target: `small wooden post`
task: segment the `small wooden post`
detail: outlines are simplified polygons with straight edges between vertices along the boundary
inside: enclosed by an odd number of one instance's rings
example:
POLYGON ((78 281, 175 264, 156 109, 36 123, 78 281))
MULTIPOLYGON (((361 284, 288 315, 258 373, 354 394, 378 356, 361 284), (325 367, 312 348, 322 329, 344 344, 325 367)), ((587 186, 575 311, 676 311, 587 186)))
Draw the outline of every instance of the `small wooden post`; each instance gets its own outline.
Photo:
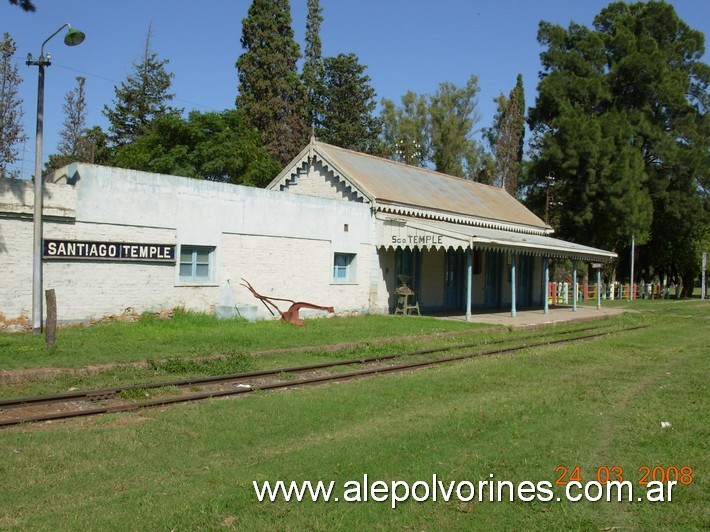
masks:
POLYGON ((54 289, 49 289, 45 291, 47 316, 45 330, 45 343, 47 350, 53 347, 55 343, 57 318, 56 297, 54 289))

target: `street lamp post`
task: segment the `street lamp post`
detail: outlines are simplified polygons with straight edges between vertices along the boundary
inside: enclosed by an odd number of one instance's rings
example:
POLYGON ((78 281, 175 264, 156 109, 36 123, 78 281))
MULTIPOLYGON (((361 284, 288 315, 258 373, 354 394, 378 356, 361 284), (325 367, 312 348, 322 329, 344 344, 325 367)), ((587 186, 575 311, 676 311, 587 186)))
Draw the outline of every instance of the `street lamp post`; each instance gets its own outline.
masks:
POLYGON ((554 172, 550 172, 550 174, 544 178, 547 180, 546 195, 546 215, 545 222, 547 226, 549 226, 550 210, 550 188, 553 183, 555 179, 554 172))
POLYGON ((36 137, 34 179, 34 215, 33 220, 34 224, 33 241, 33 286, 32 319, 33 333, 38 336, 42 329, 42 262, 43 246, 42 239, 43 235, 42 228, 42 212, 43 194, 41 166, 42 162, 43 120, 44 94, 44 68, 51 65, 51 55, 43 53, 45 44, 67 26, 68 30, 64 38, 65 45, 74 46, 84 41, 85 37, 84 33, 71 27, 70 23, 65 23, 42 43, 40 54, 38 60, 33 60, 32 55, 28 54, 26 65, 38 67, 38 87, 36 137))
POLYGON ((421 154, 421 145, 415 140, 411 141, 405 141, 404 139, 400 139, 396 149, 399 156, 404 164, 413 165, 419 165, 421 154))

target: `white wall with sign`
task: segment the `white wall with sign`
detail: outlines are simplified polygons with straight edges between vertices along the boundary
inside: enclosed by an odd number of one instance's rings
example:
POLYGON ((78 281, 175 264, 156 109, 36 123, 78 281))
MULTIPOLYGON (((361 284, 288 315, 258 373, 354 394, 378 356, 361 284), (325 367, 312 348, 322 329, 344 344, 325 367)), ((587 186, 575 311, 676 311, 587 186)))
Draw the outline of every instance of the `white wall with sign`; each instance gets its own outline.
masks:
MULTIPOLYGON (((44 237, 45 241, 44 289, 55 288, 59 321, 84 321, 129 312, 160 311, 181 307, 210 313, 228 279, 239 305, 257 305, 261 315, 267 311, 239 282, 244 277, 262 294, 334 306, 337 312, 369 309, 372 254, 371 214, 367 205, 287 194, 248 187, 85 164, 73 164, 46 177, 53 182, 45 184, 44 237), (354 283, 333 283, 333 253, 356 253, 358 266, 354 283), (189 266, 186 250, 195 250, 194 278, 183 276, 189 266)), ((5 282, 0 283, 0 324, 24 324, 31 313, 32 270, 32 226, 33 190, 30 182, 0 180, 0 268, 5 282)))

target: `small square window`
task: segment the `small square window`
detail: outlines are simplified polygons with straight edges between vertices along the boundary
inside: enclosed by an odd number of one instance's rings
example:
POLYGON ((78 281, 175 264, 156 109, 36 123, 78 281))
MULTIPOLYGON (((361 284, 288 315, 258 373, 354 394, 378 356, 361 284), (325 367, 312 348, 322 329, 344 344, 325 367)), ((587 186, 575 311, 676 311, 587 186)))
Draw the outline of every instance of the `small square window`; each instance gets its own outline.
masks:
POLYGON ((214 251, 215 247, 203 247, 182 245, 180 253, 179 276, 181 280, 185 280, 206 281, 211 280, 214 251))
POLYGON ((334 253, 333 272, 333 281, 343 283, 350 282, 354 282, 355 278, 355 262, 356 254, 338 253, 334 253))

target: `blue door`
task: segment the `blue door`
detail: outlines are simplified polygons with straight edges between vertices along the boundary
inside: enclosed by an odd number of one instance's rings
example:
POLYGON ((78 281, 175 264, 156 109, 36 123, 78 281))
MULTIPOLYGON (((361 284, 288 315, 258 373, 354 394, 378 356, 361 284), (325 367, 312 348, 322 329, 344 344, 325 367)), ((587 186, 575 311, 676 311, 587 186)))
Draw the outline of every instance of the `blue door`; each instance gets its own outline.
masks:
POLYGON ((501 298, 501 270, 503 262, 503 256, 501 252, 487 251, 486 255, 485 290, 484 301, 485 308, 496 308, 500 306, 501 298))
POLYGON ((464 257, 464 253, 461 249, 455 250, 450 248, 446 251, 445 262, 445 274, 444 305, 446 310, 461 310, 465 305, 462 298, 462 278, 464 257))
POLYGON ((517 277, 518 285, 516 295, 518 306, 523 307, 528 307, 532 305, 532 283, 533 275, 534 259, 532 256, 524 255, 518 255, 518 273, 517 277))

